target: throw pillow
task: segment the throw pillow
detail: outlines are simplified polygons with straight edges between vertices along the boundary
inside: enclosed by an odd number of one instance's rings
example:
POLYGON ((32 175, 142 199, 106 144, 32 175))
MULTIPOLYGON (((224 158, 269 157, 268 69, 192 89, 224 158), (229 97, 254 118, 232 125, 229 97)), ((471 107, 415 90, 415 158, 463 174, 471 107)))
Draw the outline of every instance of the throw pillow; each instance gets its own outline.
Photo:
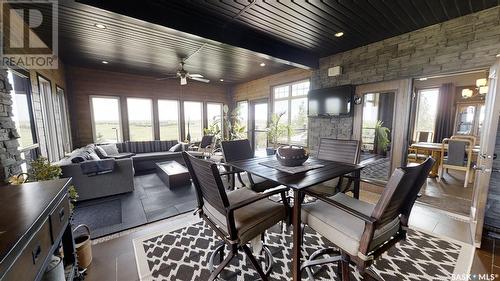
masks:
POLYGON ((100 159, 104 159, 108 158, 108 156, 106 152, 102 147, 98 146, 95 147, 95 152, 98 156, 100 159))
POLYGON ((82 156, 74 156, 76 157, 72 157, 71 160, 72 163, 80 163, 85 161, 86 159, 82 156))
POLYGON ((176 144, 169 149, 169 152, 181 152, 182 150, 182 144, 180 143, 178 143, 176 144))
POLYGON ((90 160, 98 160, 102 159, 94 152, 96 151, 91 151, 88 153, 89 159, 90 160))
POLYGON ((106 153, 107 157, 108 156, 119 154, 119 152, 117 148, 116 144, 105 144, 100 146, 106 153))

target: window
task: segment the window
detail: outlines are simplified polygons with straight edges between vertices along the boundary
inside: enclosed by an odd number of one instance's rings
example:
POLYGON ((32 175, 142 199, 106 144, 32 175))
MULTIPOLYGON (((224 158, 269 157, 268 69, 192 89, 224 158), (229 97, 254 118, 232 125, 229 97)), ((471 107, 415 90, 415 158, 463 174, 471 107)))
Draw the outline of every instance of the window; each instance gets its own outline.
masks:
POLYGON ((248 113, 249 115, 248 108, 248 102, 246 101, 238 101, 237 104, 236 108, 237 108, 236 114, 236 118, 235 122, 237 122, 236 128, 235 129, 241 128, 241 136, 238 136, 238 138, 248 138, 248 113))
POLYGON ((31 98, 29 90, 29 79, 11 71, 8 71, 8 79, 12 87, 11 96, 12 94, 13 119, 15 123, 17 131, 20 137, 19 139, 20 149, 27 147, 36 143, 36 138, 34 132, 34 122, 31 103, 31 98))
POLYGON ((149 141, 154 140, 153 129, 152 99, 136 98, 127 98, 127 108, 129 128, 129 137, 130 141, 149 141))
POLYGON ((223 124, 223 118, 222 120, 223 112, 223 105, 220 103, 207 103, 207 134, 213 134, 219 138, 220 139, 222 138, 223 124))
POLYGON ((202 102, 196 102, 184 101, 183 105, 185 128, 186 136, 186 140, 193 141, 201 141, 203 133, 202 131, 203 127, 202 122, 202 102))
POLYGON ((114 143, 122 141, 121 118, 120 105, 120 99, 117 97, 98 97, 94 96, 90 98, 94 140, 95 143, 114 143))
POLYGON ((273 95, 274 99, 273 108, 273 113, 278 114, 282 114, 280 121, 280 123, 290 126, 291 130, 290 134, 286 136, 282 136, 277 140, 281 143, 285 143, 303 145, 307 145, 307 125, 308 121, 307 114, 307 101, 308 103, 307 95, 309 90, 310 82, 308 81, 303 81, 290 84, 278 86, 273 89, 273 95))
POLYGON ((439 88, 432 89, 418 90, 417 103, 415 124, 414 141, 417 138, 418 132, 423 131, 430 132, 434 133, 435 126, 437 113, 437 108, 439 93, 439 88))
POLYGON ((174 100, 158 100, 158 113, 160 133, 160 140, 180 140, 179 119, 179 105, 178 101, 174 100))
POLYGON ((56 117, 54 101, 54 96, 53 98, 51 83, 47 80, 39 76, 38 78, 41 102, 43 121, 43 127, 45 138, 45 145, 41 147, 42 155, 48 158, 50 162, 54 162, 59 160, 63 156, 64 152, 60 150, 58 139, 58 130, 56 124, 56 117))
POLYGON ((72 147, 71 145, 70 130, 66 99, 65 94, 63 89, 57 86, 56 87, 56 93, 53 97, 54 113, 56 128, 58 139, 58 144, 60 148, 60 158, 64 157, 64 154, 70 152, 72 147))

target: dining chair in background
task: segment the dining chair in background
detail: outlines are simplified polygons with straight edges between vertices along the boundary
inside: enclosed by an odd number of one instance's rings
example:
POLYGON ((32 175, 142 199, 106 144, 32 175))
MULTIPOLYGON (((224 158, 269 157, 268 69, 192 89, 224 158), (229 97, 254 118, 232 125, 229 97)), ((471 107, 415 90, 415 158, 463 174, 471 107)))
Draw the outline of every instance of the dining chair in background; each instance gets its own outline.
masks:
POLYGON ((215 139, 216 139, 214 135, 204 135, 201 140, 199 144, 190 146, 188 149, 190 150, 191 155, 198 157, 200 157, 209 156, 212 152, 214 148, 215 139))
POLYGON ((472 178, 470 177, 472 166, 472 151, 474 146, 474 142, 470 139, 460 138, 449 139, 451 138, 446 138, 442 140, 441 153, 441 157, 439 169, 439 179, 441 180, 443 177, 445 169, 448 171, 448 169, 463 171, 465 171, 464 187, 467 187, 469 182, 472 178))
MULTIPOLYGON (((360 142, 357 140, 344 140, 328 138, 321 138, 320 141, 317 154, 317 159, 352 164, 358 164, 360 156, 360 142)), ((339 192, 344 192, 353 191, 353 179, 349 174, 335 179, 309 188, 309 189, 324 195, 333 195, 339 192)))
POLYGON ((266 230, 271 227, 286 219, 290 209, 285 198, 286 187, 261 194, 246 188, 237 189, 226 193, 220 175, 217 164, 191 156, 188 152, 183 152, 183 157, 190 173, 197 195, 198 207, 197 211, 201 217, 223 242, 214 251, 209 259, 208 266, 211 273, 209 281, 215 280, 222 271, 229 263, 233 257, 238 256, 238 251, 242 249, 258 273, 261 279, 265 281, 272 269, 273 258, 269 249, 265 245, 263 248, 266 260, 266 269, 262 269, 260 263, 256 260, 247 244, 251 240, 259 236, 263 238, 266 230), (267 197, 281 193, 282 203, 273 202, 267 197), (213 262, 217 252, 221 261, 218 267, 213 271, 213 262), (230 250, 228 254, 224 259, 226 245, 230 250))
POLYGON ((433 138, 433 132, 425 131, 418 131, 417 134, 417 139, 416 137, 417 142, 432 142, 433 138))
POLYGON ((353 263, 365 279, 369 276, 375 279, 381 278, 369 269, 374 260, 378 258, 397 243, 405 238, 411 211, 420 189, 426 180, 435 160, 430 157, 421 164, 396 169, 386 185, 380 199, 375 205, 355 199, 340 192, 332 197, 327 198, 310 191, 305 191, 308 195, 317 196, 319 200, 314 203, 304 205, 302 209, 302 218, 303 222, 334 244, 338 249, 329 248, 321 249, 313 253, 301 268, 306 270, 310 280, 314 280, 313 266, 329 263, 337 263, 337 272, 341 277, 345 281, 350 279, 350 269, 349 264, 353 263), (328 255, 328 258, 317 259, 328 255))
MULTIPOLYGON (((248 139, 242 139, 240 140, 222 141, 221 143, 223 156, 225 162, 229 162, 242 160, 247 159, 254 158, 254 152, 248 139)), ((226 168, 230 173, 234 173, 232 180, 233 189, 235 184, 234 174, 242 186, 246 186, 247 185, 241 177, 242 172, 246 174, 248 179, 249 188, 255 191, 260 192, 279 186, 279 184, 275 182, 268 180, 262 178, 245 172, 237 169, 229 165, 221 164, 226 167, 226 168)))

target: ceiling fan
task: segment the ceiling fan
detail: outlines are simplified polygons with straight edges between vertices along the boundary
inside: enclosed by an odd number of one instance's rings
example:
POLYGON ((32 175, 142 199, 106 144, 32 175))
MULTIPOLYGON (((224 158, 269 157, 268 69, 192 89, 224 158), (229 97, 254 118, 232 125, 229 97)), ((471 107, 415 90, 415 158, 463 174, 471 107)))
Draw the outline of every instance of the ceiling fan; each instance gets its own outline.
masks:
POLYGON ((185 61, 181 60, 179 64, 180 66, 176 73, 169 74, 168 73, 166 77, 156 79, 158 80, 173 79, 180 78, 180 84, 182 85, 186 85, 188 80, 189 79, 201 82, 208 83, 211 81, 209 80, 204 78, 204 76, 200 74, 192 74, 186 71, 184 68, 185 61))

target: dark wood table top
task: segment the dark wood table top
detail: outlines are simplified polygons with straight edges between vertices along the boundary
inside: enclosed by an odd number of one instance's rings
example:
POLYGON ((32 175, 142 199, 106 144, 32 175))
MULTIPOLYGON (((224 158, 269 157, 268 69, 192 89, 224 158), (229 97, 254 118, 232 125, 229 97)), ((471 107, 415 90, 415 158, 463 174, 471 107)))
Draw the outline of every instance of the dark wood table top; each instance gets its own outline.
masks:
POLYGON ((301 189, 316 185, 321 183, 349 173, 361 170, 364 166, 331 161, 322 160, 311 158, 307 161, 313 164, 320 164, 325 166, 297 174, 290 174, 259 164, 260 163, 276 159, 275 155, 266 157, 254 158, 230 162, 228 164, 234 167, 248 172, 266 179, 271 180, 294 189, 301 189))
POLYGON ((66 191, 71 179, 66 178, 47 181, 28 183, 16 186, 10 185, 0 186, 0 204, 1 208, 0 217, 0 261, 3 263, 5 259, 14 248, 25 240, 30 238, 31 233, 39 225, 35 225, 39 219, 47 216, 51 209, 61 198, 66 191))

